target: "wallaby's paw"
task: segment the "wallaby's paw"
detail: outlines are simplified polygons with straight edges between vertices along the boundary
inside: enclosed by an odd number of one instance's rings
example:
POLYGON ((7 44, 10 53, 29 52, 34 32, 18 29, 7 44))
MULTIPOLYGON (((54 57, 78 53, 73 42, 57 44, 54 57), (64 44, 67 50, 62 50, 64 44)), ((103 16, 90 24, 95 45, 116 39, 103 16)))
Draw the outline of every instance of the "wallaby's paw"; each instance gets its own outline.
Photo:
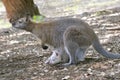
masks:
POLYGON ((66 63, 62 64, 63 67, 67 67, 71 65, 70 63, 66 63))
POLYGON ((49 64, 49 61, 51 60, 48 59, 43 63, 48 64, 49 64))
POLYGON ((72 65, 76 65, 76 63, 69 63, 71 62, 67 63, 61 64, 65 67, 72 65))
POLYGON ((79 63, 77 62, 73 63, 69 62, 70 63, 65 63, 61 65, 65 67, 72 65, 77 65, 79 63))

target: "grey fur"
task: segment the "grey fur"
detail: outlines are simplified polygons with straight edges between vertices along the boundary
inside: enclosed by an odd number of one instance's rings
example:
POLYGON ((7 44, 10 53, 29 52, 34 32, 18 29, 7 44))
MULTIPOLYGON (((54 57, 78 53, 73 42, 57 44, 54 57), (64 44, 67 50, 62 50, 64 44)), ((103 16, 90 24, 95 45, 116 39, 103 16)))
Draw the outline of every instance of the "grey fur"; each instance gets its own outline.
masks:
POLYGON ((67 56, 63 58, 68 58, 67 57, 69 56, 69 62, 63 65, 77 64, 75 63, 79 63, 77 62, 84 60, 85 54, 86 49, 91 45, 93 45, 93 46, 96 50, 98 52, 102 55, 108 58, 116 59, 120 59, 120 54, 116 54, 105 51, 101 45, 97 36, 94 32, 93 29, 91 29, 89 25, 83 21, 79 19, 72 18, 60 19, 52 21, 43 22, 39 23, 35 23, 30 20, 31 19, 27 19, 22 22, 24 23, 19 23, 19 19, 13 26, 14 27, 26 30, 31 32, 41 39, 42 43, 43 44, 47 43, 48 44, 54 46, 55 49, 60 49, 62 47, 64 48, 60 50, 62 51, 63 50, 66 52, 64 53, 58 52, 60 57, 61 57, 62 59, 65 54, 67 54, 67 56), (23 22, 27 20, 29 21, 25 22, 23 22))

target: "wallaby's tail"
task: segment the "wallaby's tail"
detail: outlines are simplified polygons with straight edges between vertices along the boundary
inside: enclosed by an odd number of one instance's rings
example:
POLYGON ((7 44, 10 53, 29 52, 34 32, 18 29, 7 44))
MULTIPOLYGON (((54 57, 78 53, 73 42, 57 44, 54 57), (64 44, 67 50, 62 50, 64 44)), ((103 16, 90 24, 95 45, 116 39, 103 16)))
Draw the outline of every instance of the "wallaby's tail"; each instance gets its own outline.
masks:
POLYGON ((120 59, 120 54, 116 54, 108 52, 105 50, 104 50, 102 46, 98 40, 97 40, 93 42, 93 46, 96 51, 102 55, 108 58, 115 59, 120 59))

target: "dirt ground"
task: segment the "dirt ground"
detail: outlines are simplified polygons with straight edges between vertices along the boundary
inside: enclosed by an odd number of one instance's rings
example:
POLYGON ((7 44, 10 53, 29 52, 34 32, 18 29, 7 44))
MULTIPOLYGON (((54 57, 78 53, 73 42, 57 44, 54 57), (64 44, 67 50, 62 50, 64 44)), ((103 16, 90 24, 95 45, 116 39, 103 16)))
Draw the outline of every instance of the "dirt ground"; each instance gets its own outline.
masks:
MULTIPOLYGON (((85 61, 81 62, 77 65, 72 65, 68 67, 61 67, 57 65, 55 66, 51 66, 44 63, 47 58, 51 55, 50 53, 52 49, 51 47, 47 50, 43 50, 40 45, 37 38, 35 36, 28 32, 12 28, 7 28, 9 29, 1 29, 0 32, 0 80, 120 80, 120 60, 118 59, 113 59, 115 60, 105 58, 103 57, 99 54, 91 47, 88 49, 85 61)), ((91 25, 94 30, 99 37, 102 45, 103 45, 105 49, 111 52, 120 53, 120 7, 116 8, 111 9, 94 12, 86 13, 81 14, 83 15, 77 15, 73 17, 78 17, 82 19, 91 25)))

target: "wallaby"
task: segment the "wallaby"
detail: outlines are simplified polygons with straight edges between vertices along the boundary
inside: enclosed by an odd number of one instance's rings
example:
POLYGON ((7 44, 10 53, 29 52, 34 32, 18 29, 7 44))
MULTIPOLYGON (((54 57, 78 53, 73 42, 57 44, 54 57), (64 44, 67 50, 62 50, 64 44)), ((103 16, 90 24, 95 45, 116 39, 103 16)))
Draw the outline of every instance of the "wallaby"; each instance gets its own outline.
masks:
MULTIPOLYGON (((120 54, 116 54, 105 51, 100 43, 98 38, 94 31, 91 28, 88 24, 81 20, 76 18, 63 18, 56 20, 46 21, 39 23, 32 22, 30 18, 26 17, 24 17, 13 23, 13 27, 23 29, 27 31, 31 32, 37 36, 37 37, 41 39, 43 46, 46 43, 53 46, 54 47, 56 51, 54 51, 53 52, 54 54, 57 53, 57 50, 59 50, 58 53, 60 55, 54 56, 52 54, 51 58, 53 58, 53 60, 54 62, 54 57, 56 59, 62 58, 65 54, 67 54, 67 56, 63 58, 67 58, 68 55, 69 60, 70 61, 62 65, 67 65, 76 64, 80 61, 83 61, 85 57, 85 52, 87 48, 89 48, 90 45, 94 45, 93 46, 97 52, 104 56, 108 58, 116 59, 120 59, 120 54), (65 53, 60 53, 64 51, 65 53), (61 48, 62 46, 63 48, 62 50, 61 48), (57 57, 58 56, 60 57, 57 57)), ((49 59, 45 62, 51 64, 55 64, 59 62, 60 61, 59 59, 56 63, 51 61, 52 59, 49 59), (50 63, 51 62, 53 63, 50 63)))

